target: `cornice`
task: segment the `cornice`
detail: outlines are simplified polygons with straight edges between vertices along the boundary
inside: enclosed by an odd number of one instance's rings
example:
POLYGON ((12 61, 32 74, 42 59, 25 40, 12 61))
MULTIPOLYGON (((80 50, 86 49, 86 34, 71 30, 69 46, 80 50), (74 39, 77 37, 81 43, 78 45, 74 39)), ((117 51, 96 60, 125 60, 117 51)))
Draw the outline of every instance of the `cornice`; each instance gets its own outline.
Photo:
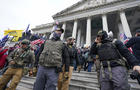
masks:
POLYGON ((50 23, 39 25, 34 28, 31 29, 34 31, 35 31, 39 29, 49 28, 50 27, 54 27, 52 26, 56 23, 53 22, 51 23, 50 23))
POLYGON ((69 10, 74 8, 79 5, 85 2, 86 1, 88 0, 82 0, 78 2, 67 8, 59 12, 52 16, 53 17, 54 17, 63 13, 69 10))
MULTIPOLYGON (((101 7, 103 7, 114 4, 119 3, 125 1, 130 1, 128 0, 119 0, 115 1, 107 3, 100 4, 96 6, 92 7, 83 8, 83 9, 77 11, 69 12, 63 14, 61 13, 60 15, 60 13, 53 16, 53 18, 60 17, 72 14, 82 12, 93 9, 97 9, 101 7)), ((131 1, 132 1, 133 0, 131 0, 131 1)))

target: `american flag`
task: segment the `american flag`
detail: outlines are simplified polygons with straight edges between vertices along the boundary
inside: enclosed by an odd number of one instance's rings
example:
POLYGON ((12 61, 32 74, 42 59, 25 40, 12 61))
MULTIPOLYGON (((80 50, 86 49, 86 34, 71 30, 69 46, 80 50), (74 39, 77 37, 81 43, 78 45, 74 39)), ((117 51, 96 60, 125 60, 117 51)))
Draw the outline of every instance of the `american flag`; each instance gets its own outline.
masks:
POLYGON ((33 46, 37 44, 43 44, 44 42, 44 40, 40 39, 36 40, 35 40, 31 42, 31 46, 32 44, 33 46))
POLYGON ((0 42, 0 47, 4 47, 9 38, 9 35, 7 34, 8 35, 4 36, 0 42))
MULTIPOLYGON (((123 33, 120 34, 120 39, 122 40, 125 45, 129 40, 125 34, 123 33)), ((132 47, 131 49, 131 47, 127 49, 130 51, 133 55, 132 47)))
POLYGON ((127 36, 123 33, 120 34, 120 39, 125 40, 127 39, 127 36))
POLYGON ((128 39, 126 35, 124 33, 120 33, 120 38, 122 42, 124 42, 128 39))
POLYGON ((36 45, 39 44, 40 44, 40 45, 44 43, 45 40, 39 39, 37 40, 35 40, 31 42, 31 46, 33 50, 36 50, 36 45))
POLYGON ((59 23, 60 22, 56 21, 56 25, 59 25, 59 23))

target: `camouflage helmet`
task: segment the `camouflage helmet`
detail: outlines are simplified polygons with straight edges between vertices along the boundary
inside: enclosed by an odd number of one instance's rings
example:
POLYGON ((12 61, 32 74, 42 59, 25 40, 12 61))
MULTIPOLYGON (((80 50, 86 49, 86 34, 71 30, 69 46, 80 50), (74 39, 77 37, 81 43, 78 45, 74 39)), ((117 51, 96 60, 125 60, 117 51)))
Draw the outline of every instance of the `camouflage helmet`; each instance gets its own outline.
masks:
POLYGON ((30 41, 26 39, 25 39, 21 41, 21 44, 24 44, 29 45, 30 43, 30 41))
POLYGON ((68 37, 67 40, 75 40, 75 38, 73 37, 68 37))
POLYGON ((107 32, 102 30, 100 30, 97 35, 97 36, 101 36, 103 40, 104 39, 108 37, 108 36, 107 32))

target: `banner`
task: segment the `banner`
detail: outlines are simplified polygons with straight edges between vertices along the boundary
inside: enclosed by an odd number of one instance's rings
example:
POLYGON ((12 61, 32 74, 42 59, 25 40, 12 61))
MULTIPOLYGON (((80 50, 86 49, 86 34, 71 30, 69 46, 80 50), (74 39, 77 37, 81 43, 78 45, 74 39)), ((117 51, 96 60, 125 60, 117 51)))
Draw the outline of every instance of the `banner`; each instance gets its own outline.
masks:
POLYGON ((10 38, 14 38, 11 40, 15 42, 18 41, 19 38, 23 36, 22 35, 23 30, 6 30, 4 31, 4 35, 5 35, 9 34, 10 38))

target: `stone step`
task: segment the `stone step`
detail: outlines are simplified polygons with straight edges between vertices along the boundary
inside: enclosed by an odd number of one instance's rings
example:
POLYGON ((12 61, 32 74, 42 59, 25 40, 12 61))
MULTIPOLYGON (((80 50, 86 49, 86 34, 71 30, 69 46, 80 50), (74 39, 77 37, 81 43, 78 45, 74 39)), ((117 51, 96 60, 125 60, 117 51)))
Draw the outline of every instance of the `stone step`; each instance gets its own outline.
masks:
POLYGON ((16 90, 32 90, 34 89, 30 89, 23 86, 18 85, 16 90))
MULTIPOLYGON (((98 85, 98 83, 97 83, 97 75, 96 74, 98 74, 96 72, 80 72, 79 74, 78 72, 74 72, 72 76, 71 82, 79 84, 78 83, 83 83, 83 86, 84 84, 88 86, 89 85, 89 86, 92 86, 93 85, 94 86, 94 85, 98 85), (85 84, 85 83, 92 83, 92 84, 85 84), (93 85, 93 84, 95 84, 93 85)), ((128 82, 129 81, 130 84, 131 85, 132 90, 140 90, 140 86, 138 85, 138 82, 136 80, 133 80, 129 78, 128 82)))
POLYGON ((72 75, 72 77, 85 77, 90 78, 93 79, 91 78, 97 79, 97 73, 95 72, 83 72, 77 73, 79 72, 73 72, 72 75))
POLYGON ((32 85, 28 83, 19 83, 16 90, 33 90, 33 85, 32 85))
POLYGON ((70 86, 71 84, 78 85, 86 86, 90 87, 94 87, 98 88, 100 86, 96 83, 99 83, 97 81, 90 83, 92 82, 84 81, 80 81, 80 82, 76 80, 71 80, 70 82, 70 86))
POLYGON ((95 87, 85 86, 87 85, 82 85, 78 84, 70 83, 69 88, 69 90, 99 90, 99 88, 95 87))
MULTIPOLYGON (((95 72, 88 72, 82 71, 79 73, 75 71, 74 71, 72 75, 72 77, 70 83, 70 89, 68 90, 99 90, 98 82, 97 77, 97 73, 95 72)), ((35 81, 36 77, 30 77, 26 76, 24 77, 23 77, 20 83, 17 88, 17 90, 31 90, 33 87, 33 85, 35 81), (23 89, 26 88, 28 89, 23 89)), ((140 90, 140 86, 138 84, 136 80, 133 80, 129 78, 129 80, 128 80, 130 84, 132 89, 130 90, 140 90)))
POLYGON ((140 90, 140 85, 136 84, 132 85, 134 84, 130 84, 131 90, 140 90))
MULTIPOLYGON (((82 73, 82 74, 77 73, 73 73, 72 75, 72 79, 76 79, 83 80, 83 78, 88 80, 89 81, 93 79, 95 80, 96 79, 97 81, 97 75, 95 74, 91 75, 87 75, 86 73, 86 75, 82 73)), ((132 80, 129 76, 128 79, 129 83, 136 83, 137 84, 138 83, 137 80, 132 80)))

